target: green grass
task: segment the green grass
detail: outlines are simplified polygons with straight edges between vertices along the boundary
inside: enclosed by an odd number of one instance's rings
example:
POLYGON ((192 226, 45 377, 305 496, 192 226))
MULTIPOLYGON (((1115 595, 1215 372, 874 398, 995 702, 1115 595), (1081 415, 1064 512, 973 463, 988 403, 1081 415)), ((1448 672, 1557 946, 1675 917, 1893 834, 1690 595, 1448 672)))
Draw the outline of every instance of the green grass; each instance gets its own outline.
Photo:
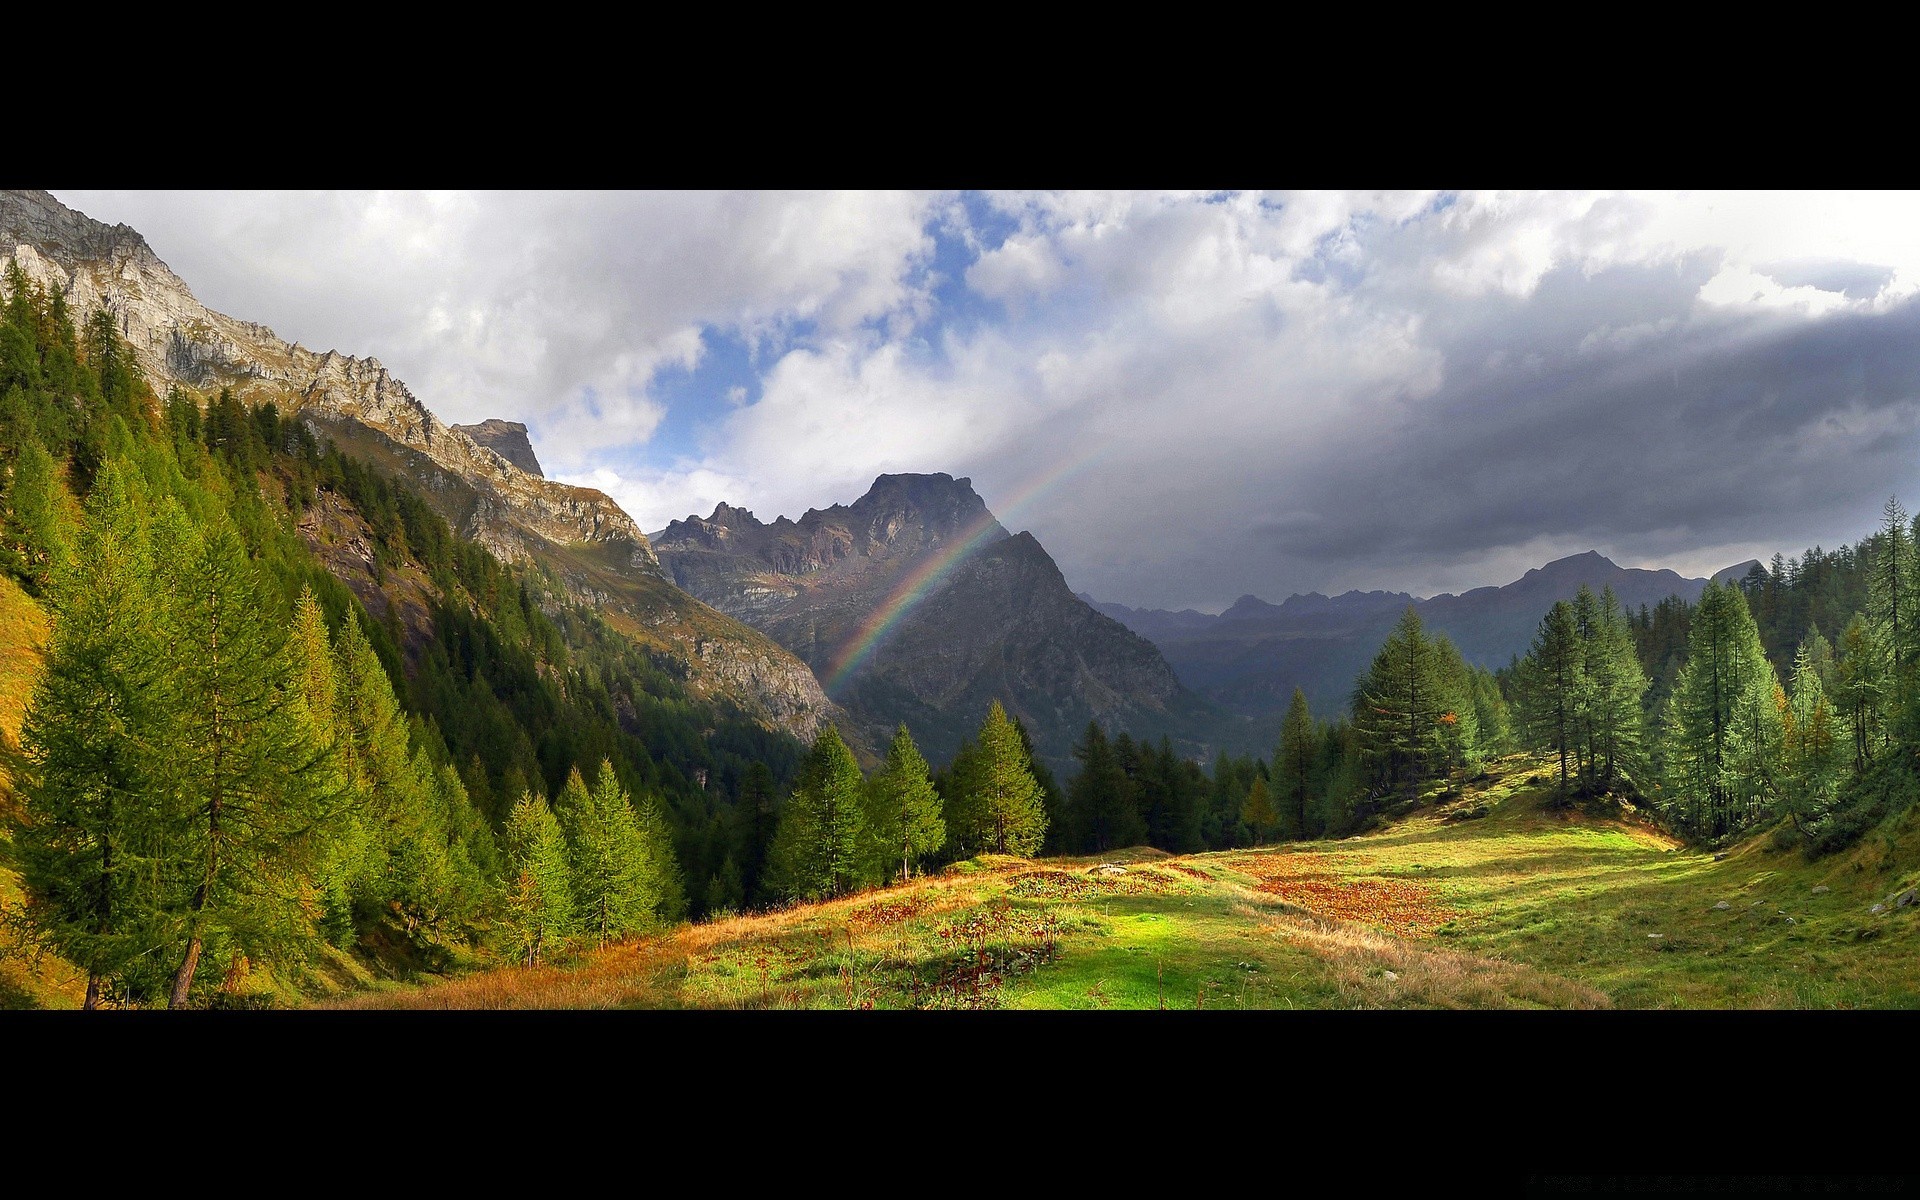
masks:
POLYGON ((1757 836, 1720 861, 1686 848, 1634 813, 1558 809, 1540 761, 1515 756, 1441 808, 1424 808, 1382 831, 1348 840, 1172 858, 1151 850, 1036 862, 983 856, 929 879, 823 904, 680 929, 534 971, 506 968, 422 988, 395 988, 345 1003, 384 1006, 1133 1009, 1304 1008, 1775 1008, 1920 1007, 1920 905, 1872 916, 1866 910, 1917 875, 1920 830, 1909 824, 1872 834, 1855 852, 1811 864, 1757 836), (1445 814, 1486 804, 1484 818, 1450 823, 1445 814))

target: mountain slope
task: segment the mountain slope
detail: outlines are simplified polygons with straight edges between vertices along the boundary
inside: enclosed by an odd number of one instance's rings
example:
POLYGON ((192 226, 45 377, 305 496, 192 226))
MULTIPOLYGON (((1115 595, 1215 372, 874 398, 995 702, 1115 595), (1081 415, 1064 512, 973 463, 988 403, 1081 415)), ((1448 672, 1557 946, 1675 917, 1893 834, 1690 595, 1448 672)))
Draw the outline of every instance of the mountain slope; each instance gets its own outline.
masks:
MULTIPOLYGON (((40 286, 65 288, 69 306, 79 315, 105 306, 115 315, 141 369, 158 393, 173 385, 204 398, 224 388, 249 404, 275 403, 350 452, 410 481, 457 531, 507 561, 531 562, 555 573, 572 591, 606 605, 635 638, 684 660, 695 692, 730 696, 773 726, 809 739, 834 710, 809 671, 768 638, 703 606, 668 582, 645 535, 617 504, 597 490, 550 481, 439 419, 377 360, 316 351, 283 340, 265 325, 239 320, 207 309, 136 231, 124 225, 108 226, 66 207, 44 192, 0 191, 0 259, 11 258, 40 286)), ((485 422, 478 428, 489 441, 515 432, 507 422, 485 422)))
POLYGON ((1166 734, 1194 754, 1205 754, 1218 736, 1222 717, 1183 688, 1154 645, 1074 596, 1049 555, 1030 533, 1008 534, 964 477, 883 474, 859 500, 765 524, 750 512, 723 503, 708 517, 675 521, 653 538, 662 564, 679 585, 723 611, 764 630, 807 662, 868 735, 883 742, 897 721, 906 720, 932 762, 944 761, 977 728, 991 700, 999 698, 1026 723, 1040 755, 1061 771, 1070 766, 1069 746, 1090 720, 1152 738, 1166 734))

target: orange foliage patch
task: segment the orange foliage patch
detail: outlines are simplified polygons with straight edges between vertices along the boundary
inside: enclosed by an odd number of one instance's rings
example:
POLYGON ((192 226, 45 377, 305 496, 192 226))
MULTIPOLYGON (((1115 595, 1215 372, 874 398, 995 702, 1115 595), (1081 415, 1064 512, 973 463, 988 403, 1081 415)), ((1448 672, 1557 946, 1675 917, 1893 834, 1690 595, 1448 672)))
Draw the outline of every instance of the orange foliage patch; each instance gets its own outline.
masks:
POLYGON ((1324 870, 1311 869, 1289 855, 1249 856, 1234 863, 1235 868, 1257 877, 1259 890, 1275 895, 1318 916, 1365 923, 1405 938, 1429 937, 1435 929, 1455 919, 1459 913, 1438 902, 1430 886, 1406 880, 1340 876, 1324 870))

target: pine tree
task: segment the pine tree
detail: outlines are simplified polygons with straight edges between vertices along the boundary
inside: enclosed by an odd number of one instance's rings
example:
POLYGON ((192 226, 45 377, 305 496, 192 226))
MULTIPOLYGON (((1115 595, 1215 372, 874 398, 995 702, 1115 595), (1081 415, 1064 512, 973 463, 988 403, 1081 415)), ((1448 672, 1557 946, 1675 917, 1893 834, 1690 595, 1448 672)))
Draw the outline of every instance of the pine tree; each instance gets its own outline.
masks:
POLYGON ((840 895, 851 889, 859 877, 866 786, 856 761, 836 730, 829 725, 821 728, 781 817, 770 855, 781 893, 792 899, 810 900, 840 895))
POLYGON ((1836 696, 1850 734, 1853 770, 1856 775, 1864 773, 1879 743, 1879 736, 1883 723, 1884 686, 1881 667, 1884 658, 1871 625, 1857 613, 1842 632, 1840 652, 1835 665, 1836 696))
POLYGON ((653 922, 655 909, 661 897, 636 814, 609 761, 602 760, 594 787, 587 789, 576 767, 567 781, 565 792, 572 800, 561 821, 569 844, 569 863, 575 898, 574 909, 580 930, 602 947, 609 941, 646 928, 653 922))
POLYGON ((303 951, 316 932, 303 901, 304 869, 322 848, 324 818, 333 801, 330 756, 316 746, 316 728, 303 704, 283 618, 277 619, 236 531, 220 520, 204 531, 193 529, 180 507, 169 498, 159 508, 155 524, 155 561, 169 645, 171 698, 178 710, 177 824, 168 850, 183 891, 176 913, 184 945, 169 995, 169 1007, 185 1006, 203 949, 209 940, 218 940, 235 957, 262 958, 303 951))
POLYGON ((1046 818, 1040 799, 1040 788, 1033 776, 1019 736, 998 700, 993 701, 978 737, 979 765, 970 782, 971 799, 961 810, 968 825, 963 834, 967 843, 997 853, 1030 857, 1038 851, 1045 836, 1046 818))
POLYGON ((1872 557, 1868 588, 1868 619, 1875 627, 1877 641, 1885 657, 1883 679, 1891 714, 1896 716, 1905 712, 1912 694, 1911 679, 1920 655, 1916 655, 1916 629, 1920 627, 1920 606, 1915 591, 1915 551, 1906 513, 1896 499, 1890 497, 1883 510, 1883 527, 1879 536, 1879 552, 1872 557))
POLYGON ((1525 700, 1531 711, 1529 724, 1545 737, 1542 744, 1558 752, 1561 797, 1568 795, 1569 774, 1568 755, 1574 750, 1579 730, 1579 710, 1583 690, 1584 660, 1574 609, 1567 601, 1557 601, 1541 623, 1527 658, 1525 700))
POLYGON ((1637 769, 1645 735, 1642 700, 1650 684, 1635 652, 1631 628, 1610 586, 1601 598, 1585 654, 1586 698, 1593 741, 1597 785, 1603 791, 1612 787, 1621 768, 1628 767, 1630 775, 1637 769))
POLYGON ((1787 784, 1783 790, 1788 811, 1798 828, 1806 818, 1819 815, 1831 803, 1844 769, 1844 735, 1841 724, 1826 697, 1814 663, 1810 638, 1797 651, 1783 733, 1783 766, 1787 784))
POLYGON ((18 578, 30 595, 40 595, 65 560, 69 545, 78 532, 69 511, 72 502, 58 476, 58 466, 36 438, 27 438, 15 461, 8 492, 9 508, 0 524, 0 566, 18 578))
POLYGON ((1755 625, 1738 586, 1709 584, 1693 615, 1687 659, 1678 677, 1669 704, 1666 744, 1671 781, 1685 806, 1675 815, 1706 836, 1721 837, 1758 816, 1773 788, 1784 705, 1771 664, 1766 660, 1755 625))
POLYGON ((1262 834, 1276 824, 1278 815, 1270 796, 1265 777, 1256 774, 1245 799, 1240 817, 1252 832, 1255 846, 1260 846, 1262 834))
POLYGON ((889 859, 895 854, 899 856, 901 880, 910 878, 913 861, 942 849, 946 840, 946 827, 940 797, 931 781, 928 766, 903 722, 898 727, 884 765, 869 783, 869 808, 867 826, 876 845, 885 848, 889 859))
POLYGON ((564 836, 546 801, 529 792, 523 794, 510 813, 506 833, 509 882, 503 922, 515 950, 529 967, 537 966, 543 954, 563 946, 574 930, 573 897, 564 836))
POLYGON ((1133 801, 1129 783, 1113 747, 1096 722, 1091 722, 1072 752, 1082 766, 1069 785, 1068 807, 1077 830, 1073 834, 1076 849, 1097 852, 1145 843, 1146 828, 1133 801))
POLYGON ((1309 822, 1308 810, 1317 785, 1316 768, 1321 739, 1312 717, 1304 690, 1296 686, 1283 721, 1273 767, 1275 806, 1287 821, 1282 835, 1301 840, 1308 836, 1309 822))
POLYGON ((124 477, 107 471, 96 487, 71 565, 55 573, 49 599, 55 617, 51 645, 22 728, 24 778, 18 780, 23 803, 11 833, 34 928, 56 951, 88 974, 84 1007, 97 1008, 105 990, 137 966, 147 965, 167 940, 164 895, 157 871, 167 840, 165 797, 172 767, 166 733, 174 712, 167 702, 167 668, 151 582, 152 562, 147 533, 124 477))
POLYGON ((1352 699, 1353 722, 1361 752, 1380 775, 1386 789, 1412 795, 1433 773, 1443 751, 1439 735, 1439 717, 1446 711, 1432 643, 1425 635, 1418 613, 1409 606, 1357 685, 1352 699))

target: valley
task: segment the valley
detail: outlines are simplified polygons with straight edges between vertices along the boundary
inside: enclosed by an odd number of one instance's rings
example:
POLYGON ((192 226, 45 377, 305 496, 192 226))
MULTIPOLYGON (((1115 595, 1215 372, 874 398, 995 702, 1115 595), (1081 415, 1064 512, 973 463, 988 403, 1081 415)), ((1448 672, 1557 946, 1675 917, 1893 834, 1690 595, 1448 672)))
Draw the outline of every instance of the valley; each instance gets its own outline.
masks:
POLYGON ((1908 965, 1920 945, 1920 904, 1894 905, 1919 877, 1911 865, 1920 824, 1909 820, 1885 840, 1813 866, 1756 838, 1723 855, 1691 850, 1632 810, 1605 814, 1552 805, 1548 761, 1517 755, 1490 767, 1488 780, 1372 833, 1333 842, 1178 856, 1138 848, 1103 856, 1030 861, 984 856, 922 879, 831 902, 718 920, 536 971, 499 970, 420 988, 387 988, 338 1002, 354 1008, 762 1008, 1233 1009, 1836 1009, 1920 1007, 1920 982, 1908 965))

